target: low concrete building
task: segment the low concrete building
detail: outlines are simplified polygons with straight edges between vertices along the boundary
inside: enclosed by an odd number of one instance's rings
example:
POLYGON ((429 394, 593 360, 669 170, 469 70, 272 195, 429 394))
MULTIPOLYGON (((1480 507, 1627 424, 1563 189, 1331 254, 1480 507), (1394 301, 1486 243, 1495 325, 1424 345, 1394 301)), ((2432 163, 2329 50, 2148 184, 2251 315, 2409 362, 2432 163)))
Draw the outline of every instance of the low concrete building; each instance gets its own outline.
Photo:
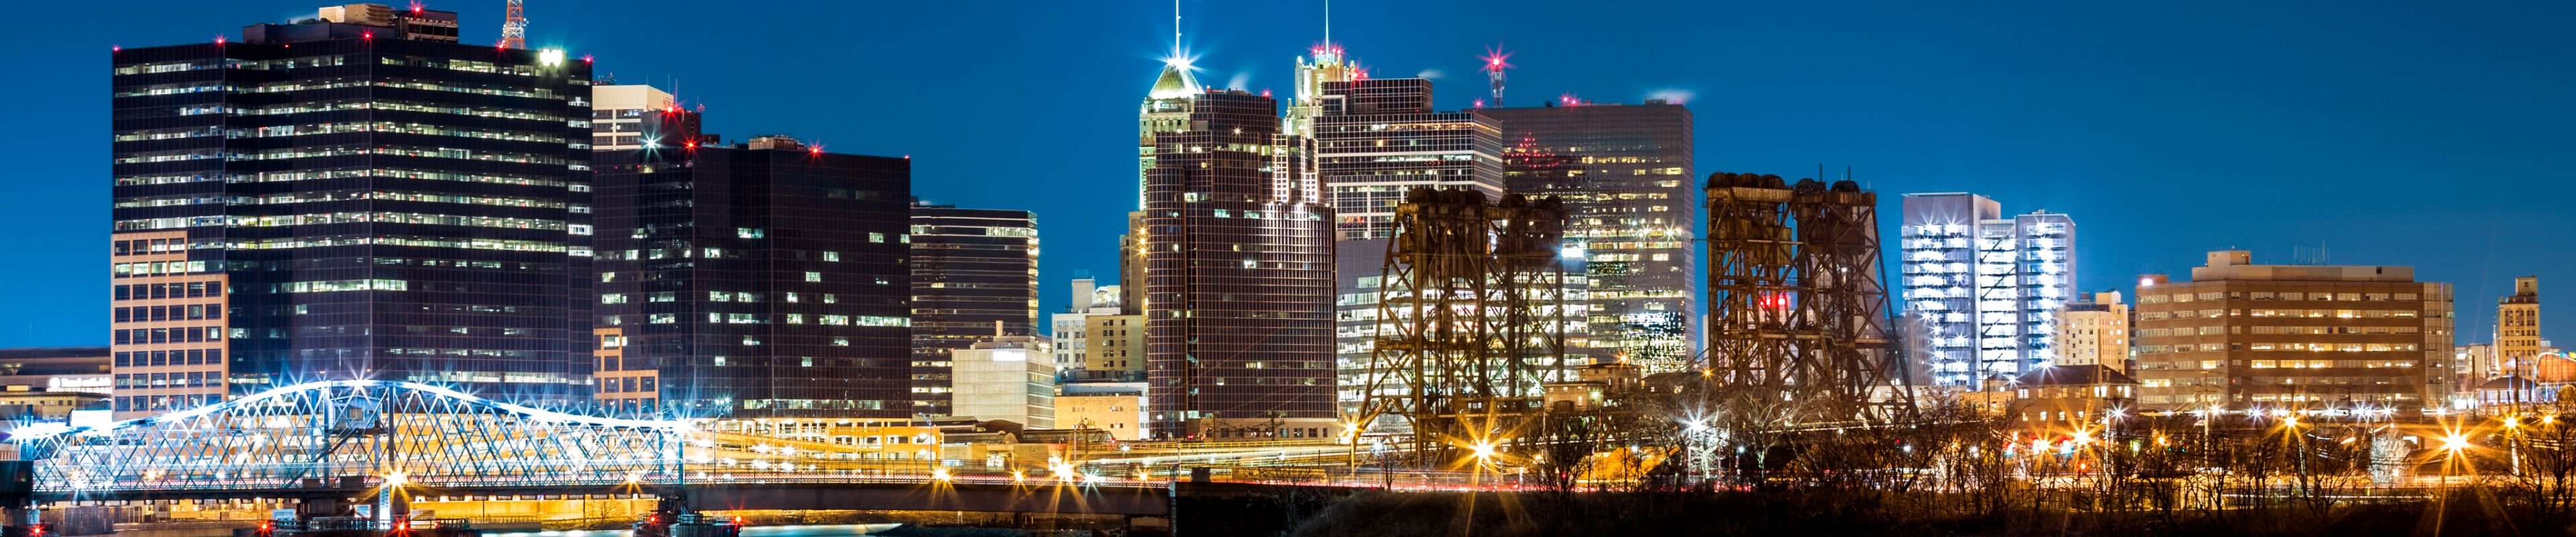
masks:
POLYGON ((1063 385, 1055 401, 1057 427, 1065 429, 1097 429, 1105 432, 1112 438, 1122 441, 1140 440, 1146 436, 1143 429, 1144 387, 1142 382, 1078 382, 1063 385))
POLYGON ((1055 428, 1056 368, 1036 339, 1028 336, 1001 336, 989 341, 974 343, 970 348, 951 351, 954 416, 971 416, 979 420, 1002 420, 1042 429, 1055 428))

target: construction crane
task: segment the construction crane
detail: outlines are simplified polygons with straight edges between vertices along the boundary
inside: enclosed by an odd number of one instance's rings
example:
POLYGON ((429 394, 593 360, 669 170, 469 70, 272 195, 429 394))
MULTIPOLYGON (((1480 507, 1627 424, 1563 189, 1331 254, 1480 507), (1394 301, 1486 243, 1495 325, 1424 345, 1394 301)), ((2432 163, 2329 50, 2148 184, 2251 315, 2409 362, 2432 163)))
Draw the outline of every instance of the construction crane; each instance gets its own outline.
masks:
POLYGON ((520 49, 525 48, 525 35, 527 24, 523 10, 523 0, 507 0, 506 14, 499 47, 506 49, 520 49))

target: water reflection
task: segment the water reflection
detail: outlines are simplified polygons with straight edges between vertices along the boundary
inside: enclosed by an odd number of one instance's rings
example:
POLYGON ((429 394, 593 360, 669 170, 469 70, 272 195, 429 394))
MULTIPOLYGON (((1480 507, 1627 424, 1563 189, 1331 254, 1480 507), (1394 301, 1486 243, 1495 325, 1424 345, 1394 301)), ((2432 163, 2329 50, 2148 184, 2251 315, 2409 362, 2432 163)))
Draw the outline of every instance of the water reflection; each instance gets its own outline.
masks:
MULTIPOLYGON (((762 526, 746 527, 742 532, 743 537, 813 537, 865 535, 892 529, 901 524, 851 524, 846 525, 762 526)), ((626 537, 632 533, 627 530, 576 530, 564 531, 485 533, 489 537, 626 537)))

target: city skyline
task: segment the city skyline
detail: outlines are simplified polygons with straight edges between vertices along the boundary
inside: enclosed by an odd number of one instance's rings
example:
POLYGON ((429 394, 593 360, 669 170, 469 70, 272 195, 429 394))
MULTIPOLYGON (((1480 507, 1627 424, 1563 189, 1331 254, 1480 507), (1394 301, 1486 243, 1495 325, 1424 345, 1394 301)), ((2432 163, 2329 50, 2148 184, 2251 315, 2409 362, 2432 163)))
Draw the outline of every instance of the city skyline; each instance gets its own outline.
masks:
MULTIPOLYGON (((2564 197, 2572 187, 2546 180, 2547 170, 2566 167, 2567 133, 2543 127, 2576 114, 2566 103, 2514 95, 2564 94, 2572 80, 2561 71, 2516 72, 2511 84, 2443 63, 2472 55, 2504 70, 2571 49, 2568 39, 2539 32, 2537 12, 2333 13, 2292 25, 2285 10, 2221 22, 2175 20, 2176 13, 2015 13, 2021 23, 2131 16, 2079 39, 2070 28, 2035 25, 2023 37, 2077 47, 2045 55, 1984 50, 2006 44, 1921 28, 1891 28, 1900 14, 1846 13, 1833 31, 1874 39, 1802 49, 1745 45, 1791 42, 1687 21, 1794 23, 1768 32, 1815 31, 1813 18, 1776 13, 1680 12, 1639 24, 1672 30, 1606 40, 1550 36, 1513 9, 1452 12, 1492 24, 1397 34, 1395 21, 1440 11, 1419 4, 1366 15, 1342 13, 1333 38, 1365 65, 1389 77, 1425 75, 1451 87, 1434 108, 1460 110, 1481 95, 1475 55, 1496 42, 1513 53, 1512 106, 1563 95, 1624 104, 1682 89, 1699 120, 1698 169, 1773 172, 1852 165, 1857 180, 1882 193, 1973 191, 2013 200, 2015 207, 2081 215, 2087 225, 2081 291, 2128 290, 2138 274, 2182 272, 2201 252, 2233 247, 2290 255, 2294 246, 2333 252, 2328 263, 2414 265, 2427 280, 2453 282, 2468 305, 2502 297, 2516 275, 2561 279, 2576 259, 2570 238, 2546 234, 2576 225, 2528 200, 2564 197), (2375 42, 2352 26, 2412 25, 2422 16, 2484 26, 2413 34, 2405 44, 2375 42), (2146 31, 2160 23, 2211 37, 2205 43, 2114 44, 2120 31, 2146 31), (2534 177, 2528 191, 2504 196, 2468 177, 2534 177), (2237 186, 2238 201, 2206 203, 2200 182, 2237 186), (2120 54, 2122 72, 2077 64, 2100 54, 2120 54), (1828 96, 1781 102, 1787 93, 1821 90, 1828 96), (1850 75, 1840 85, 1814 76, 1826 71, 1850 75), (2343 110, 2373 105, 2386 114, 2344 114, 2343 110), (2276 30, 2313 38, 2307 42, 2269 37, 2276 30), (2532 108, 2507 110, 2480 100, 2521 103, 2532 108), (2112 90, 2153 77, 2159 86, 2112 90), (2259 54, 2219 58, 2231 46, 2259 54), (2470 40, 2483 33, 2525 42, 2470 40), (1642 64, 1622 56, 1663 56, 1642 64)), ((904 48, 905 54, 825 55, 831 61, 882 62, 887 72, 942 70, 968 80, 943 88, 951 98, 1039 86, 1078 93, 1008 114, 1066 127, 1081 135, 999 163, 970 157, 937 117, 871 104, 925 98, 914 89, 868 87, 815 115, 812 104, 771 104, 764 91, 800 81, 736 75, 707 67, 702 51, 654 51, 606 29, 650 15, 540 1, 531 6, 531 46, 558 45, 600 57, 599 73, 626 73, 626 83, 671 81, 683 101, 724 111, 705 130, 741 139, 773 129, 859 153, 916 156, 924 201, 1038 211, 1058 239, 1040 281, 1045 290, 1079 270, 1110 274, 1127 194, 1112 132, 1168 42, 1166 5, 1035 6, 972 26, 934 6, 885 6, 891 16, 961 21, 913 31, 984 32, 1005 37, 950 52, 904 48), (985 50, 1058 40, 1085 44, 1025 56, 985 50), (1057 77, 1048 55, 1082 55, 1080 78, 1057 77), (1012 172, 1037 165, 1073 170, 1065 175, 1012 172)), ((0 314, 0 345, 83 345, 105 340, 106 303, 86 294, 105 282, 95 270, 96 220, 105 218, 105 109, 40 106, 31 119, 70 128, 25 146, 72 157, 30 164, 30 176, 62 178, 7 186, 40 219, 67 221, 75 234, 12 236, 12 251, 34 253, 17 273, 30 300, 47 306, 0 314)), ((1322 38, 1322 13, 1281 12, 1276 25, 1232 6, 1184 2, 1183 28, 1209 84, 1288 91, 1294 56, 1322 38)), ((234 30, 244 13, 295 13, 312 5, 291 1, 242 6, 172 6, 107 31, 50 37, 25 72, 94 72, 101 57, 80 55, 81 47, 160 45, 234 30)), ((466 43, 497 38, 500 2, 438 2, 428 7, 460 11, 466 43)), ((95 99, 99 81, 15 90, 26 101, 95 99)), ((2494 311, 2463 307, 2460 343, 2486 341, 2494 311)), ((1061 311, 1066 295, 1042 291, 1042 311, 1061 311)), ((2567 317, 2549 317, 2543 335, 2569 333, 2567 317)), ((741 70, 794 59, 749 58, 741 70)), ((709 13, 711 27, 749 24, 709 13)), ((1974 20, 1976 9, 1929 15, 1974 20)))
POLYGON ((1022 529, 1024 533, 1506 535, 2026 533, 2034 519, 2074 534, 2575 534, 2576 366, 2537 287, 2576 268, 2576 186, 2554 176, 2576 167, 2575 39, 2551 24, 2576 7, 1837 5, 1366 3, 1357 10, 1188 0, 1115 4, 761 4, 745 10, 658 0, 457 0, 452 4, 260 4, 19 13, 28 23, 7 96, 24 98, 18 181, 1 182, 30 225, 1 239, 19 304, 0 313, 0 537, 224 530, 249 537, 478 536, 487 531, 625 529, 639 537, 1022 529), (108 62, 67 50, 101 38, 108 62))

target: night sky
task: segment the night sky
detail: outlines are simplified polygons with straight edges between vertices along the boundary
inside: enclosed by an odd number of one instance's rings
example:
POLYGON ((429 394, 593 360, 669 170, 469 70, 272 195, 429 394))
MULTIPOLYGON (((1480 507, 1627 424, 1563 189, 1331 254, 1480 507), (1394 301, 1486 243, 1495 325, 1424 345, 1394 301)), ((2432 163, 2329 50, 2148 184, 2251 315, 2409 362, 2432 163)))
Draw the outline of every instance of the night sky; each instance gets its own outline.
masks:
MULTIPOLYGON (((2490 340, 2495 302, 2516 275, 2538 274, 2553 297, 2576 287, 2576 45, 2576 2, 2239 2, 1823 3, 1768 8, 1727 2, 1344 1, 1335 14, 1331 36, 1379 77, 1434 77, 1442 108, 1462 108, 1486 93, 1476 57, 1492 45, 1513 51, 1509 105, 1532 105, 1567 94, 1602 102, 1634 102, 1656 94, 1684 96, 1698 118, 1696 174, 1724 171, 1810 177, 1820 164, 1883 193, 1890 237, 1901 192, 1972 191, 2000 200, 2009 214, 2045 209, 2077 220, 2081 288, 2130 290, 2139 273, 2187 274, 2209 249, 2253 249, 2257 262, 2416 265, 2419 278, 2456 284, 2462 344, 2490 340)), ((1134 202, 1136 109, 1172 36, 1169 2, 693 2, 529 0, 530 46, 562 46, 625 83, 654 83, 706 108, 708 130, 734 139, 783 132, 848 153, 913 156, 916 195, 936 203, 1038 212, 1046 311, 1061 311, 1075 270, 1115 279, 1117 237, 1134 202)), ((0 312, 0 346, 106 344, 110 48, 202 42, 252 23, 310 16, 325 0, 182 2, 29 2, 13 6, 0 102, 11 104, 5 195, 15 231, 0 236, 0 279, 10 292, 0 312)), ((1209 85, 1290 91, 1292 59, 1325 37, 1321 3, 1184 1, 1183 30, 1209 85)), ((428 8, 460 11, 467 43, 496 41, 503 0, 436 0, 428 8)), ((2549 299, 2543 336, 2576 345, 2576 299, 2549 299)))

